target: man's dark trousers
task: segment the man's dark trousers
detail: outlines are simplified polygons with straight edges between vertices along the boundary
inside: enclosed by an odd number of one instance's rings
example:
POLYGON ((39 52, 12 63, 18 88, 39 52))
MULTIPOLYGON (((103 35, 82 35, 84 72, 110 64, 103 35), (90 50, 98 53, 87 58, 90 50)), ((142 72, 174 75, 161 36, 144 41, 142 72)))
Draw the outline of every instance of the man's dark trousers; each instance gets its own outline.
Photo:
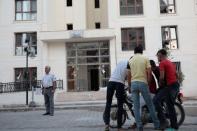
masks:
POLYGON ((108 84, 107 89, 107 100, 105 110, 105 116, 104 120, 106 125, 109 125, 110 119, 110 113, 112 101, 115 90, 116 92, 117 101, 118 107, 118 113, 117 120, 118 118, 117 125, 118 123, 118 128, 121 128, 122 118, 123 107, 124 97, 124 84, 117 82, 110 81, 108 84))
POLYGON ((180 86, 178 82, 176 82, 168 86, 161 88, 155 96, 153 100, 154 103, 157 111, 158 113, 158 117, 160 121, 161 124, 165 122, 166 118, 166 117, 163 111, 162 104, 163 100, 167 105, 167 107, 169 112, 169 116, 171 124, 171 127, 175 129, 178 129, 177 118, 175 109, 174 105, 177 94, 178 96, 179 88, 180 86))
POLYGON ((54 93, 52 91, 52 87, 48 87, 50 88, 45 88, 44 91, 44 99, 45 101, 46 113, 51 113, 49 114, 54 115, 54 93))

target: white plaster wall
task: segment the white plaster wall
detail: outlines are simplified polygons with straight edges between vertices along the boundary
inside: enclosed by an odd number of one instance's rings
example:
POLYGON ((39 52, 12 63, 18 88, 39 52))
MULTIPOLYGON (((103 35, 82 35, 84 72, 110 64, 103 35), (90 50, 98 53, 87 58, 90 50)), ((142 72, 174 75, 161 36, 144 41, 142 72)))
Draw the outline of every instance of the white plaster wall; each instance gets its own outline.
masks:
POLYGON ((67 26, 66 25, 71 23, 72 25, 73 23, 73 30, 82 30, 86 29, 86 1, 84 0, 73 0, 72 6, 71 7, 67 7, 66 4, 66 0, 64 5, 65 9, 65 14, 64 16, 65 20, 64 18, 65 22, 64 22, 65 24, 65 29, 67 29, 67 26))
MULTIPOLYGON (((18 32, 38 32, 39 28, 39 25, 37 21, 15 21, 15 1, 11 0, 0 0, 0 50, 1 48, 0 55, 0 71, 1 73, 0 78, 0 82, 13 82, 14 80, 14 68, 21 67, 26 67, 26 60, 25 56, 15 56, 15 36, 14 34, 18 32)), ((37 67, 38 70, 39 68, 39 63, 41 63, 40 54, 41 50, 39 42, 38 41, 37 47, 38 45, 38 52, 37 56, 33 59, 29 58, 29 67, 37 67)), ((38 13, 39 11, 40 7, 39 5, 38 9, 38 13)), ((40 0, 38 0, 39 4, 40 0)))
MULTIPOLYGON (((65 85, 67 85, 66 74, 67 76, 66 69, 66 56, 65 52, 66 46, 65 48, 65 43, 60 43, 56 42, 54 43, 47 43, 48 45, 48 65, 51 66, 51 73, 55 74, 57 80, 59 79, 63 80, 64 87, 68 87, 65 85)), ((63 88, 66 89, 68 88, 63 88)), ((45 66, 44 64, 43 66, 45 66)))

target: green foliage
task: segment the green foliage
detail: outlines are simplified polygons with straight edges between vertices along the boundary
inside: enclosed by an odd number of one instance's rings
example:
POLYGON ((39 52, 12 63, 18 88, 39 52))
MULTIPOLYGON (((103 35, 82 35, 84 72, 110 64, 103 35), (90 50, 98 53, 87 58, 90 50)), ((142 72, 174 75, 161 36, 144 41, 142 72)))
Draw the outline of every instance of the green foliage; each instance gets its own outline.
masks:
POLYGON ((177 71, 179 72, 176 72, 177 79, 181 86, 183 83, 184 78, 185 80, 185 76, 182 71, 177 71))

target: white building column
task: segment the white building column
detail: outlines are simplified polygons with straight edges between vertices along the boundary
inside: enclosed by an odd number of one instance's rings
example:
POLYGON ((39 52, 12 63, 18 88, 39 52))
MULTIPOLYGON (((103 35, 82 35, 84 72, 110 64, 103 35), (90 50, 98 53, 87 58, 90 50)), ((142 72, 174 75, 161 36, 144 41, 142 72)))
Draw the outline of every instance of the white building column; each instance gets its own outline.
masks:
POLYGON ((42 79, 43 76, 45 72, 44 71, 45 66, 48 65, 48 47, 47 43, 43 42, 44 41, 39 41, 41 51, 40 49, 40 64, 37 70, 38 74, 37 72, 38 77, 37 75, 38 79, 42 79))
POLYGON ((110 56, 111 70, 111 74, 114 68, 115 69, 116 66, 118 61, 117 54, 118 56, 117 52, 118 54, 117 50, 117 46, 116 43, 117 45, 116 41, 116 37, 115 37, 109 41, 110 47, 110 56))

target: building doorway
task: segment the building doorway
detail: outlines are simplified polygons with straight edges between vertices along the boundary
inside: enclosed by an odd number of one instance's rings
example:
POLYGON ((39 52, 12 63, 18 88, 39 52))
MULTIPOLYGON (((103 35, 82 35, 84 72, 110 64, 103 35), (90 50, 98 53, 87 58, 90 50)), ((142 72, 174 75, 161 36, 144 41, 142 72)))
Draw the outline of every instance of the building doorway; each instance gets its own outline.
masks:
POLYGON ((68 43, 66 44, 67 54, 67 83, 68 91, 97 91, 102 87, 106 87, 109 79, 110 69, 110 61, 109 46, 109 42, 107 41, 102 41, 98 42, 78 43, 68 43))
POLYGON ((89 86, 89 90, 94 91, 98 91, 99 89, 99 66, 97 65, 98 66, 93 66, 92 65, 88 66, 89 70, 88 68, 88 73, 89 77, 88 75, 89 86))

